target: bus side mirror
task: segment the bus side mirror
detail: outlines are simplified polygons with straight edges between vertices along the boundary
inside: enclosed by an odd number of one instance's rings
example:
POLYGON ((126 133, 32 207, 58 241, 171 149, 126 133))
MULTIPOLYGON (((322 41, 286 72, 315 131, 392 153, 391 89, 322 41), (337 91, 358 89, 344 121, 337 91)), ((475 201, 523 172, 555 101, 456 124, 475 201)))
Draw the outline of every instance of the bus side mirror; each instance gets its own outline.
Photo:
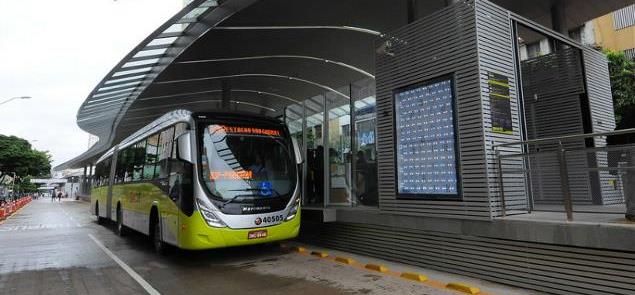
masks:
POLYGON ((293 147, 295 155, 296 160, 296 164, 300 165, 301 164, 303 163, 302 154, 298 143, 296 138, 295 137, 291 137, 293 147))
POLYGON ((192 155, 191 150, 191 137, 189 132, 183 134, 177 138, 177 155, 178 159, 186 162, 193 163, 192 155))

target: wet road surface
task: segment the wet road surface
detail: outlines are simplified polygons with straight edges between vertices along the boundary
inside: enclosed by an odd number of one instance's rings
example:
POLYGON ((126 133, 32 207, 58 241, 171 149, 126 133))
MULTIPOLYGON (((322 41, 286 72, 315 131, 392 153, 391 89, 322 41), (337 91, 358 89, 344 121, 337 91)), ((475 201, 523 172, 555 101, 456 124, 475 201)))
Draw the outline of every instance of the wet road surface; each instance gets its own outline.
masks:
POLYGON ((362 270, 346 269, 328 262, 316 261, 313 257, 284 252, 275 244, 197 252, 174 251, 165 257, 155 254, 145 236, 133 233, 124 238, 116 236, 112 226, 97 226, 94 217, 89 214, 88 203, 76 201, 51 202, 49 198, 34 201, 0 225, 0 294, 154 294, 158 293, 165 294, 304 294, 396 294, 453 294, 446 291, 423 288, 394 278, 379 279, 362 270), (145 282, 146 286, 125 270, 126 265, 145 282), (346 277, 355 284, 337 281, 346 277), (298 273, 304 273, 304 279, 297 277, 298 273), (125 265, 117 264, 117 258, 125 265))

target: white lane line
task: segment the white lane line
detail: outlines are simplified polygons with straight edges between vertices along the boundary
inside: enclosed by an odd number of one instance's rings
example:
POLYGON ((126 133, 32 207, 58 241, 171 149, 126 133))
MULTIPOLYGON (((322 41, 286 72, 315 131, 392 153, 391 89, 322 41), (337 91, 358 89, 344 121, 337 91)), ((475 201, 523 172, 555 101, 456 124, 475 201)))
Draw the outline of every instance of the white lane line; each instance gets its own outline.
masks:
POLYGON ((155 289, 137 273, 108 249, 98 240, 91 234, 88 234, 89 237, 112 259, 132 277, 138 283, 145 289, 148 294, 155 295, 160 295, 160 293, 155 289))

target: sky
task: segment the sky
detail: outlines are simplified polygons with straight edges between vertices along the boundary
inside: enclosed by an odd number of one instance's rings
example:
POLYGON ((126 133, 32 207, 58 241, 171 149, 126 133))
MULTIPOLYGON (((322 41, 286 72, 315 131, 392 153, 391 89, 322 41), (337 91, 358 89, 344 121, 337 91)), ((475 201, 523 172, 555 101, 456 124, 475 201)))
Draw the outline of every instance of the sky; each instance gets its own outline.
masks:
POLYGON ((119 61, 146 37, 183 7, 183 0, 18 0, 0 0, 0 102, 18 96, 32 96, 26 100, 14 100, 0 106, 0 134, 17 136, 28 140, 36 149, 49 151, 53 159, 53 167, 79 155, 88 148, 88 134, 76 125, 77 110, 90 92, 119 61))

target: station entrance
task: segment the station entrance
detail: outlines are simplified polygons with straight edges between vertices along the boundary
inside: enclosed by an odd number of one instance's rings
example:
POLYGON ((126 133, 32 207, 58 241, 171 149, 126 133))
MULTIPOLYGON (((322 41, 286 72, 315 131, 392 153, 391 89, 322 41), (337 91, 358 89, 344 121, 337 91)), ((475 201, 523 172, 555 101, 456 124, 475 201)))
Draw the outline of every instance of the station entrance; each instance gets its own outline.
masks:
POLYGON ((318 95, 304 101, 299 105, 286 106, 284 118, 292 133, 302 144, 305 162, 302 170, 304 182, 304 203, 305 207, 344 206, 378 206, 377 177, 376 120, 376 104, 374 79, 363 79, 333 91, 318 95))

